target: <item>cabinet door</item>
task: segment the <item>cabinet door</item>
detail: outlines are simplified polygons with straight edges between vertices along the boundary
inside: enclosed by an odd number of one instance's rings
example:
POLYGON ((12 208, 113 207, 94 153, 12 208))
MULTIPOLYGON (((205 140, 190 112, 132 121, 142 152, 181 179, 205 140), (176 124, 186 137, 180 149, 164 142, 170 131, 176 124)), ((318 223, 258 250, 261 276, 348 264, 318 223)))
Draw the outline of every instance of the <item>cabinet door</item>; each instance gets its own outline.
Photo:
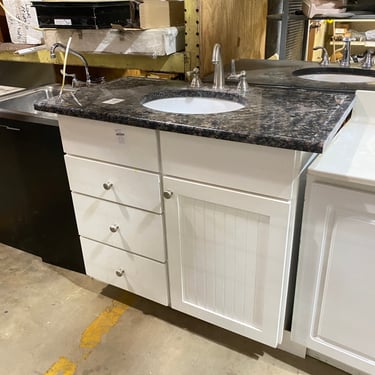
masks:
POLYGON ((297 274, 297 285, 292 333, 292 338, 317 352, 353 367, 375 375, 375 346, 374 342, 375 332, 375 275, 374 271, 375 259, 375 195, 317 183, 313 183, 305 207, 299 263, 297 274))
POLYGON ((284 272, 287 265, 287 232, 289 213, 289 203, 272 199, 172 178, 164 178, 164 187, 166 192, 172 192, 170 199, 165 199, 167 241, 170 277, 172 307, 179 310, 245 336, 275 347, 281 338, 284 316, 283 309, 285 300, 283 290, 285 286, 284 272))

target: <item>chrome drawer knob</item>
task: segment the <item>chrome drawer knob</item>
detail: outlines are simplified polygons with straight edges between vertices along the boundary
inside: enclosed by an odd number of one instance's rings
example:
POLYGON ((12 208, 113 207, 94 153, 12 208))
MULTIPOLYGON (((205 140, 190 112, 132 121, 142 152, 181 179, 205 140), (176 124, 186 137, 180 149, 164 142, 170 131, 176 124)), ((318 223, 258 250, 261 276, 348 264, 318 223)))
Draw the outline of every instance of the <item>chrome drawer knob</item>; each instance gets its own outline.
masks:
POLYGON ((106 190, 110 190, 112 187, 113 185, 114 184, 108 181, 103 184, 103 188, 106 190))
POLYGON ((163 194, 164 198, 169 199, 173 196, 173 192, 171 191, 165 191, 163 194))
POLYGON ((119 269, 115 271, 116 275, 116 276, 121 277, 125 274, 125 273, 124 269, 120 268, 119 269))
POLYGON ((118 231, 119 229, 119 225, 115 224, 111 224, 109 228, 112 233, 114 233, 118 231))

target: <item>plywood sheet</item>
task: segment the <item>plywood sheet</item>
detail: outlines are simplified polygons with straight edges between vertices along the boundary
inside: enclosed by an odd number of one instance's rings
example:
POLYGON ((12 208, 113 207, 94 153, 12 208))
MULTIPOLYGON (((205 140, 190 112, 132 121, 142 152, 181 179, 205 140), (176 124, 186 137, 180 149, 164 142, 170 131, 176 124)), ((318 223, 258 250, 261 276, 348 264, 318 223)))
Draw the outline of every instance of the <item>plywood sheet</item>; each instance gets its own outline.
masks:
POLYGON ((205 75, 213 70, 211 61, 213 45, 217 42, 222 44, 223 59, 228 64, 231 59, 248 58, 264 58, 266 29, 267 5, 267 0, 209 0, 211 1, 200 0, 200 10, 199 8, 201 29, 200 38, 200 58, 201 70, 205 75))

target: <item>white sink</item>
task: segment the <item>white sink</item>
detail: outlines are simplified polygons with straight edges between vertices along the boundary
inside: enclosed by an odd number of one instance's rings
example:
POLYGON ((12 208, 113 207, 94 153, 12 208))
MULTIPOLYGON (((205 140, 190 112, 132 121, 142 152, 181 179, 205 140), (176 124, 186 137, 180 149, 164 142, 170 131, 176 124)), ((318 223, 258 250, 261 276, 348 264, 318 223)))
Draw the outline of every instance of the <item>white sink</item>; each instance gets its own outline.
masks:
POLYGON ((306 74, 308 75, 303 75, 299 76, 300 78, 317 81, 331 82, 342 83, 366 83, 375 82, 375 77, 369 76, 360 75, 342 74, 306 74))
POLYGON ((229 112, 238 110, 245 107, 244 105, 235 101, 218 98, 206 97, 171 97, 169 98, 165 98, 148 101, 142 104, 147 108, 168 113, 189 114, 211 114, 229 112))
POLYGON ((304 79, 323 82, 342 83, 370 83, 375 82, 375 75, 373 71, 369 71, 357 68, 326 67, 320 67, 318 68, 306 68, 295 71, 293 74, 298 77, 304 79))

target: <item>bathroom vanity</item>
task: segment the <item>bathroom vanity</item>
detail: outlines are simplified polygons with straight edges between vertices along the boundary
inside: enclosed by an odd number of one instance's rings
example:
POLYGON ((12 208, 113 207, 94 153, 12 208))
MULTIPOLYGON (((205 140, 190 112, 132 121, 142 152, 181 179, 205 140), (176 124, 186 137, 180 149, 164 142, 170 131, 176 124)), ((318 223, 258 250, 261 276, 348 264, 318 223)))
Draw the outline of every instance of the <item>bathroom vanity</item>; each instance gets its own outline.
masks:
POLYGON ((307 184, 297 278, 297 283, 292 330, 292 339, 308 348, 309 354, 323 360, 332 359, 369 374, 375 374, 375 352, 373 340, 375 333, 374 317, 375 313, 375 295, 373 286, 375 282, 373 267, 375 263, 375 238, 374 234, 375 212, 375 128, 373 103, 375 98, 375 92, 358 91, 351 119, 325 153, 319 156, 309 168, 307 184))
POLYGON ((286 316, 286 309, 292 258, 297 255, 298 239, 305 170, 315 155, 325 149, 351 111, 353 93, 342 94, 338 101, 336 93, 268 88, 253 88, 243 97, 229 88, 220 93, 203 88, 204 93, 187 89, 184 83, 134 79, 116 80, 101 86, 77 90, 74 99, 69 92, 64 94, 62 102, 55 99, 39 103, 37 109, 58 113, 65 158, 87 273, 94 277, 276 348, 281 343, 286 316), (228 95, 242 103, 245 107, 237 111, 218 114, 192 115, 166 113, 145 108, 142 104, 145 98, 176 95, 188 95, 228 95))

